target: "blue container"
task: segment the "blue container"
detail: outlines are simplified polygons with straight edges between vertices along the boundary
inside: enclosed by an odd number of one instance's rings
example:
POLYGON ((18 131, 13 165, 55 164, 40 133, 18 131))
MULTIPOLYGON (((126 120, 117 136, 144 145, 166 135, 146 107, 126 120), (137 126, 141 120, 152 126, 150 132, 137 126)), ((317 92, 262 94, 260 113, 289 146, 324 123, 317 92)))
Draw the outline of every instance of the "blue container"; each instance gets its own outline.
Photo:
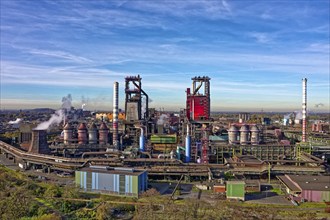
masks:
POLYGON ((186 143, 185 147, 186 147, 185 153, 186 159, 185 157, 185 162, 188 163, 190 162, 191 152, 191 138, 190 136, 186 136, 186 143))

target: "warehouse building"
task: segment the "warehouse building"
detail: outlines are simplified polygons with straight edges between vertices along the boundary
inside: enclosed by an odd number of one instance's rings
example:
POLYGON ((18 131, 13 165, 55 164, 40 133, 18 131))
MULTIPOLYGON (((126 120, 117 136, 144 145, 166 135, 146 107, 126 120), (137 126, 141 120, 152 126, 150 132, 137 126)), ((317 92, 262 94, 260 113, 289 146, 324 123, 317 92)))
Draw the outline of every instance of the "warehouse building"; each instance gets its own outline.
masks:
POLYGON ((76 185, 82 188, 83 190, 93 192, 97 192, 114 195, 132 197, 138 197, 140 193, 141 193, 147 190, 148 183, 147 180, 147 172, 143 170, 137 170, 133 168, 120 168, 118 167, 114 168, 102 166, 91 166, 75 172, 75 177, 76 185))
POLYGON ((292 199, 298 202, 303 202, 307 201, 312 202, 330 202, 330 176, 324 176, 302 175, 285 175, 283 176, 278 176, 282 186, 290 197, 292 199))

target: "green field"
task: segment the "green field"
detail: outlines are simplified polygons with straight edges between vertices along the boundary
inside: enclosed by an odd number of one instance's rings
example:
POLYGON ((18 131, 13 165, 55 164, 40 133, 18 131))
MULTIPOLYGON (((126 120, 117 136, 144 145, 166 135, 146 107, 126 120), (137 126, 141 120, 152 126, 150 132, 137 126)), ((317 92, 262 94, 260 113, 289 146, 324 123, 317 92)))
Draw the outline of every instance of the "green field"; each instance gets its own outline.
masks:
POLYGON ((24 220, 90 219, 158 219, 244 219, 280 219, 300 219, 298 220, 321 219, 326 217, 330 214, 325 212, 325 204, 317 203, 307 203, 297 207, 293 206, 268 205, 250 204, 242 202, 231 202, 219 200, 208 201, 200 200, 193 198, 181 200, 173 200, 168 196, 161 196, 155 189, 151 189, 146 192, 138 199, 96 194, 97 193, 82 193, 74 186, 59 186, 52 182, 39 181, 27 176, 20 171, 12 171, 0 165, 0 219, 7 220, 19 219, 24 220))

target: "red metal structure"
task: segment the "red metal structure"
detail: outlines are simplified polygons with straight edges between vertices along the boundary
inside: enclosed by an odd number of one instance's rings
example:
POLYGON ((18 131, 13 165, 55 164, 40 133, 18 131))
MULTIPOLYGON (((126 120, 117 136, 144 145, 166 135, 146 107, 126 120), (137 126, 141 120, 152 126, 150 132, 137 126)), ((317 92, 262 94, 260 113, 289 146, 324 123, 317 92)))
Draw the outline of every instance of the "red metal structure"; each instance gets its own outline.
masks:
POLYGON ((193 82, 192 87, 193 85, 192 92, 191 94, 190 88, 187 88, 187 100, 186 105, 187 117, 189 120, 193 120, 197 121, 202 120, 208 120, 210 117, 210 78, 205 76, 201 77, 196 77, 192 78, 193 82), (199 93, 199 91, 202 86, 204 86, 204 93, 199 93), (199 83, 198 85, 196 84, 199 83))

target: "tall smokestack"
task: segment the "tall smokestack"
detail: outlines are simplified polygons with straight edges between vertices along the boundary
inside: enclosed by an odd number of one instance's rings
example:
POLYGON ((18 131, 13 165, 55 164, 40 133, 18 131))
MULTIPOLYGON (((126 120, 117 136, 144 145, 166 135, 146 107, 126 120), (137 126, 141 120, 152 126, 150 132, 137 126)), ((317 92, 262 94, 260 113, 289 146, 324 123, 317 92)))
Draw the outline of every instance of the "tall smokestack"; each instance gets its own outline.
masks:
POLYGON ((303 78, 302 81, 302 121, 302 142, 306 142, 306 128, 307 128, 306 124, 306 120, 307 104, 307 78, 303 78))
POLYGON ((189 128, 190 130, 188 123, 187 126, 187 132, 186 136, 185 151, 185 162, 188 163, 190 162, 191 152, 190 153, 191 149, 191 141, 190 132, 189 128))
POLYGON ((118 88, 119 84, 118 82, 114 82, 113 93, 113 143, 114 147, 118 149, 118 115, 118 88))

